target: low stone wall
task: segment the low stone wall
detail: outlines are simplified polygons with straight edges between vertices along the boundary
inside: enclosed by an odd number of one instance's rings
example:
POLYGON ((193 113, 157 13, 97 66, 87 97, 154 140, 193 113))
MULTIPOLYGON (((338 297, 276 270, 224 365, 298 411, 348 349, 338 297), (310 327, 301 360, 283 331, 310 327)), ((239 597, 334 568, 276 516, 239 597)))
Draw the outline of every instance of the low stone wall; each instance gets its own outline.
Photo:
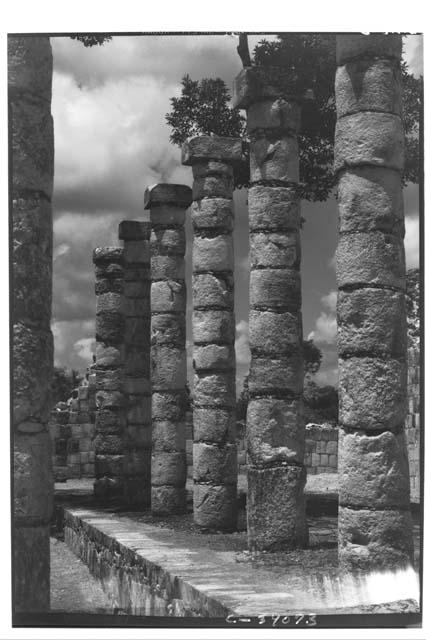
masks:
POLYGON ((408 452, 410 476, 410 484, 411 502, 420 502, 420 398, 420 354, 418 346, 408 349, 408 411, 405 424, 405 430, 408 452))
POLYGON ((335 426, 329 425, 307 424, 305 434, 305 464, 308 474, 337 473, 338 430, 335 426))
POLYGON ((73 392, 73 396, 66 402, 60 402, 51 413, 51 418, 49 422, 49 430, 52 443, 54 481, 64 481, 70 478, 93 477, 95 472, 94 463, 95 456, 93 447, 95 408, 95 374, 89 373, 81 385, 73 392))

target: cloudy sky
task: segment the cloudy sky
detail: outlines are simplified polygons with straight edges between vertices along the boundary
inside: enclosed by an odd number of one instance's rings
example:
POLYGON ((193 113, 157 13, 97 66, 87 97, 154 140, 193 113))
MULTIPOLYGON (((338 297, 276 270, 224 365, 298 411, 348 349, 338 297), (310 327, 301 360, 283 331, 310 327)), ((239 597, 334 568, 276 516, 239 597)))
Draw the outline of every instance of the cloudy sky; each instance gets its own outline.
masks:
MULTIPOLYGON (((82 44, 65 37, 51 38, 54 61, 53 95, 52 108, 55 125, 53 332, 55 339, 55 364, 84 371, 90 361, 93 348, 95 304, 92 251, 95 246, 118 245, 117 232, 119 222, 124 219, 148 219, 142 205, 145 186, 160 182, 192 184, 192 169, 180 166, 180 150, 169 143, 170 130, 163 117, 170 109, 170 98, 179 95, 182 76, 187 73, 194 79, 221 77, 231 89, 233 80, 240 70, 241 63, 236 51, 237 39, 231 36, 114 36, 113 41, 101 47, 85 48, 82 44)), ((318 375, 320 384, 334 383, 336 379, 335 318, 336 289, 334 263, 337 232, 337 203, 333 198, 322 204, 302 203, 302 214, 306 220, 302 233, 303 323, 305 337, 312 337, 323 352, 323 364, 318 375)), ((250 356, 248 346, 248 230, 246 194, 243 190, 235 193, 236 231, 234 235, 236 268, 236 346, 239 381, 247 370, 250 356)), ((418 266, 418 187, 413 185, 405 189, 407 266, 418 266)), ((405 38, 405 57, 416 75, 422 72, 422 44, 420 35, 405 38)), ((250 45, 254 45, 261 37, 250 36, 250 45)), ((187 277, 190 278, 190 250, 187 262, 187 277)), ((187 224, 188 242, 191 246, 191 229, 187 224)))

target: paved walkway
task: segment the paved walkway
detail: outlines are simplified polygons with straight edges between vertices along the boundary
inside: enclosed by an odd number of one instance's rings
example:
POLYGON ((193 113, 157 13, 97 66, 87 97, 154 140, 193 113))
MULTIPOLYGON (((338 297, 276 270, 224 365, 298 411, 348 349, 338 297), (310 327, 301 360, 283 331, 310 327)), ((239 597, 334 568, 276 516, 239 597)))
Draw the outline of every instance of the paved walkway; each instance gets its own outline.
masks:
POLYGON ((111 606, 99 582, 91 575, 87 566, 61 541, 51 537, 51 610, 56 613, 60 611, 70 613, 98 613, 109 614, 113 613, 111 606))

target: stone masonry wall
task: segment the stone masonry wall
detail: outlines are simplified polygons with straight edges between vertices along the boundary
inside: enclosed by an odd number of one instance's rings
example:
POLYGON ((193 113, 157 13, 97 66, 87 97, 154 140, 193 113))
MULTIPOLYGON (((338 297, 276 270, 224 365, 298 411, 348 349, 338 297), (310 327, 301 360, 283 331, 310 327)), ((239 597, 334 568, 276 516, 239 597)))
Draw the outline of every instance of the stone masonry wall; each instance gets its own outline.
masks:
POLYGON ((410 490, 411 502, 420 503, 420 395, 420 352, 418 347, 412 347, 408 349, 408 383, 407 387, 408 397, 408 411, 405 424, 405 432, 408 452, 410 483, 410 490))

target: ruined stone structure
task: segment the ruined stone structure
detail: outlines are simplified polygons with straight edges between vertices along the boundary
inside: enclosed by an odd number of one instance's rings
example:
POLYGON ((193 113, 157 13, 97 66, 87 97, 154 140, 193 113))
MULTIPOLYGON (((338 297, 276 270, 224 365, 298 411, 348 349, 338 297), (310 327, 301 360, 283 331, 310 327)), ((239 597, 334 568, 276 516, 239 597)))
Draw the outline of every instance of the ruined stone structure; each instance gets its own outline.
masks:
POLYGON ((306 475, 304 464, 304 423, 302 413, 303 369, 300 266, 300 204, 296 189, 299 178, 299 164, 297 134, 300 123, 300 108, 294 97, 285 100, 280 68, 247 67, 236 78, 234 104, 247 110, 247 129, 250 141, 250 184, 248 202, 250 230, 251 273, 250 278, 250 347, 252 355, 249 380, 249 400, 247 412, 248 470, 247 520, 249 548, 253 550, 271 550, 293 546, 304 546, 307 541, 304 494, 306 475))
POLYGON ((186 481, 185 416, 187 399, 186 386, 187 379, 186 340, 185 229, 185 216, 192 199, 190 189, 184 185, 166 184, 157 184, 145 191, 145 209, 150 209, 151 227, 151 368, 152 410, 152 437, 151 510, 154 515, 184 512, 186 507, 185 485, 186 481))
POLYGON ((193 466, 194 494, 193 498, 194 522, 201 527, 227 530, 235 528, 237 517, 236 499, 237 481, 237 453, 235 441, 235 351, 234 284, 233 279, 234 259, 232 233, 233 227, 233 164, 241 160, 242 144, 240 139, 202 136, 187 140, 182 149, 182 164, 192 166, 194 179, 193 190, 192 220, 194 233, 193 258, 193 326, 194 404, 193 425, 194 433, 193 466))
POLYGON ((93 370, 89 369, 82 383, 73 393, 67 402, 59 402, 52 411, 49 423, 49 431, 52 442, 53 472, 55 481, 65 481, 69 478, 80 478, 84 477, 93 478, 95 474, 93 440, 95 434, 96 384, 96 377, 93 370))
POLYGON ((94 449, 95 455, 95 476, 94 491, 96 496, 104 500, 123 499, 124 493, 126 412, 124 390, 124 330, 125 324, 123 286, 123 249, 119 247, 104 247, 95 249, 93 253, 93 261, 95 265, 96 319, 96 411, 94 449))
POLYGON ((45 37, 8 37, 8 88, 10 127, 11 188, 10 193, 12 217, 12 281, 11 286, 13 331, 12 336, 12 435, 14 455, 13 480, 14 511, 13 516, 14 602, 15 610, 48 610, 50 600, 50 567, 49 528, 52 511, 53 482, 50 438, 47 425, 50 411, 50 382, 53 371, 53 341, 50 328, 52 276, 52 231, 51 200, 53 184, 53 121, 51 115, 52 54, 49 39, 45 37))
POLYGON ((150 288, 151 284, 150 263, 150 222, 121 221, 119 228, 119 237, 123 242, 124 369, 124 390, 126 415, 124 461, 124 498, 127 505, 139 508, 150 506, 151 449, 151 398, 150 375, 150 288))
POLYGON ((340 427, 339 448, 339 556, 341 565, 350 569, 394 568, 407 563, 412 557, 412 534, 409 504, 409 471, 403 430, 406 413, 406 343, 404 223, 401 177, 403 166, 404 137, 401 119, 400 35, 337 35, 336 107, 335 168, 338 174, 339 239, 336 258, 338 291, 339 415, 340 427))

